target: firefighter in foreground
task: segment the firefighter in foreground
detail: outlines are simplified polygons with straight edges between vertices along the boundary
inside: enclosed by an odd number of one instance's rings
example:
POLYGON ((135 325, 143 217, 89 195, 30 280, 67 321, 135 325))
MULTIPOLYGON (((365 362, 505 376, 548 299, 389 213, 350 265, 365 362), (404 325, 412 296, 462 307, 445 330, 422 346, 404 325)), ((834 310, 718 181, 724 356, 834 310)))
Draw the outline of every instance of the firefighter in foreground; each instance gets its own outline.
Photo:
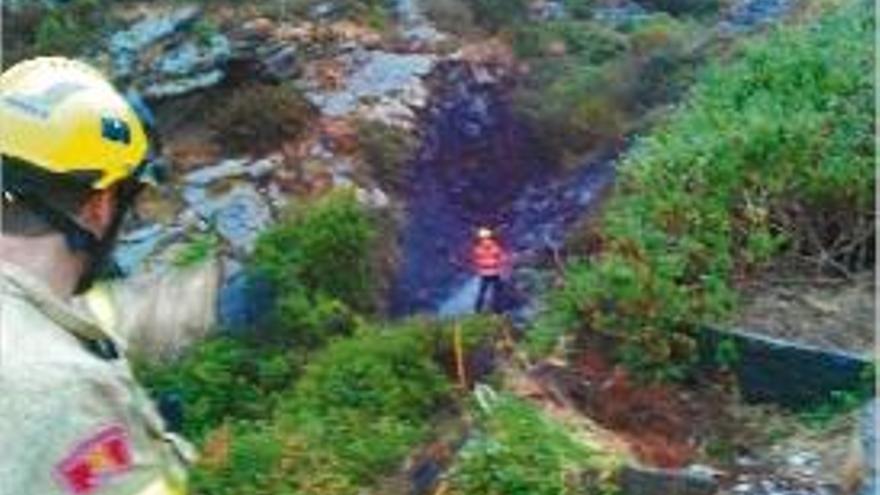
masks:
POLYGON ((60 58, 41 58, 20 63, 0 75, 0 153, 2 157, 2 233, 0 237, 0 444, 5 448, 0 460, 0 495, 104 495, 179 495, 185 493, 186 463, 192 460, 192 449, 184 440, 169 432, 151 400, 134 379, 127 358, 144 345, 174 340, 179 332, 199 332, 212 326, 219 272, 214 264, 148 284, 93 285, 92 279, 111 248, 120 223, 150 172, 151 145, 145 117, 95 71, 84 64, 60 58))
POLYGON ((475 271, 480 278, 479 290, 475 305, 475 312, 480 313, 483 309, 491 291, 491 302, 490 307, 497 306, 497 300, 502 283, 501 278, 503 271, 508 260, 507 254, 490 228, 483 227, 478 229, 476 241, 472 249, 472 263, 475 271))

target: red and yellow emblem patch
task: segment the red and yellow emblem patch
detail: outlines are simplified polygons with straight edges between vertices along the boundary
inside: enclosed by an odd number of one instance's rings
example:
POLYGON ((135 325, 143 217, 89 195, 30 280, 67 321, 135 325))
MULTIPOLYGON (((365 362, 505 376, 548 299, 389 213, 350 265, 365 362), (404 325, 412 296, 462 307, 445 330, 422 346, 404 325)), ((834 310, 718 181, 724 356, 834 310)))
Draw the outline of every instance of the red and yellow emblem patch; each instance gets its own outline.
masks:
POLYGON ((132 466, 132 457, 129 438, 125 430, 119 426, 113 426, 102 430, 98 434, 76 446, 72 453, 56 466, 56 474, 68 493, 76 495, 87 495, 92 493, 113 477, 129 471, 132 466))

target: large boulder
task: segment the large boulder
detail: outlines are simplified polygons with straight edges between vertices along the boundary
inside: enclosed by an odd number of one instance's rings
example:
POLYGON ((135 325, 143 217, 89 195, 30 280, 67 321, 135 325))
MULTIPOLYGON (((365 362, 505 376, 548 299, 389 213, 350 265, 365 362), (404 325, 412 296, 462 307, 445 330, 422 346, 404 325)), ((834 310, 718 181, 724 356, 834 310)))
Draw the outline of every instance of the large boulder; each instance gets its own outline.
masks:
POLYGON ((339 64, 343 73, 334 88, 313 79, 312 89, 306 95, 326 116, 339 117, 360 113, 365 118, 382 121, 388 124, 409 127, 416 121, 416 110, 427 105, 429 93, 423 80, 433 69, 437 59, 432 55, 402 54, 371 50, 358 49, 339 58, 339 64))
POLYGON ((148 98, 163 98, 181 95, 219 83, 224 77, 226 63, 230 55, 230 44, 225 36, 212 30, 208 24, 200 22, 201 10, 194 6, 186 6, 170 10, 157 10, 150 13, 126 29, 116 33, 109 38, 107 49, 110 56, 111 75, 115 80, 136 90, 148 98))

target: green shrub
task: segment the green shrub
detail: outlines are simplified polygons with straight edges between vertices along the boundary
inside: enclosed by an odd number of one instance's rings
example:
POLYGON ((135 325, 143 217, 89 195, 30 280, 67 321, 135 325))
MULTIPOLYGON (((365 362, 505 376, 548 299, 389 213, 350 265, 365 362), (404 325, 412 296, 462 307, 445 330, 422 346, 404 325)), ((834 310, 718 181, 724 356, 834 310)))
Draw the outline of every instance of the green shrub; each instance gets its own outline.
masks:
POLYGON ((453 495, 491 495, 495 494, 564 495, 572 494, 607 495, 618 493, 610 479, 613 469, 608 461, 597 462, 598 457, 609 455, 594 450, 577 440, 561 425, 551 420, 528 403, 509 395, 500 395, 489 412, 478 411, 477 432, 462 449, 451 472, 449 492, 453 495))
POLYGON ((564 63, 552 65, 548 70, 557 69, 552 79, 545 83, 539 80, 533 84, 519 88, 514 95, 514 102, 517 113, 531 123, 540 145, 550 153, 561 155, 566 161, 566 155, 577 157, 601 144, 621 139, 627 130, 628 119, 622 99, 621 87, 613 85, 611 77, 616 73, 607 71, 607 67, 564 63))
POLYGON ((451 33, 466 34, 470 33, 475 27, 474 13, 465 0, 431 0, 433 1, 423 3, 422 7, 428 19, 442 31, 451 33))
POLYGON ((179 362, 165 367, 145 366, 138 369, 138 375, 155 395, 167 392, 179 393, 185 405, 185 433, 192 438, 199 439, 207 432, 221 425, 226 420, 253 420, 269 417, 274 409, 277 394, 288 387, 295 377, 300 366, 299 358, 292 352, 282 347, 261 345, 253 341, 223 337, 211 340, 198 345, 179 362))
POLYGON ((272 151, 288 140, 294 140, 303 133, 315 113, 313 107, 296 89, 283 85, 278 86, 261 84, 256 84, 243 87, 234 91, 229 99, 213 111, 208 118, 211 127, 216 134, 218 142, 230 152, 254 154, 272 151))
POLYGON ((201 234, 196 236, 176 253, 171 263, 178 268, 184 268, 194 266, 213 258, 219 245, 219 239, 216 235, 206 234, 201 234))
POLYGON ((592 18, 595 0, 564 0, 565 11, 574 18, 577 19, 588 19, 592 18))
POLYGON ((342 191, 327 195, 309 204, 296 206, 282 222, 262 235, 258 240, 252 260, 253 268, 276 285, 280 294, 301 294, 315 302, 320 297, 334 299, 359 312, 371 312, 376 308, 379 295, 375 291, 377 274, 371 251, 377 241, 376 234, 377 222, 356 199, 352 192, 342 191))
POLYGON ((341 495, 356 493, 399 465, 410 451, 427 437, 429 421, 443 401, 448 401, 450 388, 446 379, 432 359, 430 334, 422 323, 415 322, 393 328, 366 330, 355 336, 332 343, 308 364, 299 382, 287 392, 274 413, 272 423, 263 427, 246 423, 233 428, 227 455, 223 461, 204 464, 194 477, 196 492, 229 495, 240 493, 263 495, 282 493, 341 495))
POLYGON ((552 44, 557 43, 563 43, 566 49, 566 54, 576 57, 578 63, 584 65, 597 65, 611 59, 626 49, 626 39, 619 34, 607 28, 595 23, 584 21, 550 21, 552 22, 528 23, 514 31, 513 47, 517 55, 525 58, 542 57, 548 53, 552 44))
POLYGON ((408 452, 427 433, 427 420, 434 414, 442 399, 448 398, 448 382, 432 359, 430 348, 417 326, 410 329, 396 328, 386 332, 368 331, 355 338, 334 343, 308 366, 293 395, 281 408, 282 422, 316 440, 316 444, 331 446, 334 454, 344 466, 345 474, 356 482, 368 482, 399 463, 408 452))
POLYGON ((243 493, 269 495, 276 480, 275 469, 281 461, 285 444, 272 426, 260 422, 238 421, 215 431, 228 433, 228 437, 220 439, 220 445, 210 447, 226 451, 219 453, 207 452, 207 454, 221 459, 203 460, 191 471, 191 492, 198 495, 237 495, 243 493))
POLYGON ((583 327, 616 335, 623 339, 623 358, 632 368, 657 378, 680 377, 694 352, 693 334, 701 324, 720 321, 735 305, 734 279, 763 271, 776 255, 815 256, 818 264, 839 268, 834 246, 839 244, 863 253, 868 243, 860 229, 873 210, 873 110, 870 72, 872 19, 864 1, 830 16, 816 25, 778 30, 768 39, 748 46, 738 61, 712 67, 700 81, 688 102, 664 125, 642 140, 622 163, 617 194, 606 207, 601 224, 602 252, 589 262, 575 262, 567 276, 566 287, 552 295, 543 340, 568 328, 583 327), (826 237, 814 238, 814 232, 825 232, 826 237), (812 224, 801 224, 806 216, 812 224))
POLYGON ((357 126, 358 138, 361 150, 367 163, 372 170, 374 176, 385 188, 398 189, 405 185, 406 181, 404 174, 407 162, 414 152, 417 144, 411 133, 400 128, 381 123, 369 121, 360 121, 357 126))
POLYGON ((33 48, 36 55, 65 55, 70 56, 79 55, 94 42, 99 39, 102 29, 107 22, 105 1, 99 0, 75 0, 46 10, 34 33, 33 48))
POLYGON ((684 15, 701 16, 710 15, 716 13, 721 5, 720 0, 639 0, 641 4, 650 9, 662 11, 678 16, 684 15))
POLYGON ((481 26, 490 30, 495 31, 515 27, 517 24, 526 20, 528 15, 528 0, 467 0, 474 13, 475 21, 481 26))
POLYGON ((658 105, 676 99, 692 82, 695 63, 686 42, 694 36, 695 25, 678 21, 666 14, 658 14, 631 26, 627 33, 620 33, 591 22, 577 21, 560 21, 526 25, 515 32, 514 46, 520 56, 528 58, 532 71, 514 93, 514 104, 518 114, 530 122, 542 147, 552 154, 561 155, 563 161, 579 163, 582 156, 597 146, 620 141, 640 126, 642 117, 658 105), (550 58, 541 56, 551 51, 553 46, 565 46, 565 54, 550 58))

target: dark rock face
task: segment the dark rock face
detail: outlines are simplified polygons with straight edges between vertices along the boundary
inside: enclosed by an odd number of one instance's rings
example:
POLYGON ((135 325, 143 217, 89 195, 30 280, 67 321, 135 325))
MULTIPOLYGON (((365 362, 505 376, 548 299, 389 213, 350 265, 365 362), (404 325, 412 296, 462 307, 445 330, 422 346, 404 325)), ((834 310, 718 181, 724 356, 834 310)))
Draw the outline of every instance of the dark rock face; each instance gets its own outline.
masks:
MULTIPOLYGON (((508 95, 511 82, 502 68, 479 67, 457 62, 446 62, 434 71, 434 101, 424 116, 423 144, 411 166, 407 224, 402 237, 404 260, 392 296, 392 313, 398 315, 437 310, 449 315, 469 311, 473 304, 463 293, 473 291, 468 263, 468 253, 474 231, 480 226, 490 226, 497 231, 502 242, 512 254, 530 254, 561 243, 567 228, 598 199, 600 190, 611 183, 614 175, 611 163, 616 154, 610 152, 568 174, 560 174, 558 166, 533 137, 527 125, 514 114, 508 95), (452 300, 460 300, 461 304, 447 304, 452 300)), ((512 310, 524 305, 528 298, 508 284, 495 304, 496 310, 512 310)))
POLYGON ((503 240, 509 206, 525 185, 536 178, 544 165, 526 129, 513 115, 501 83, 496 78, 490 82, 481 81, 468 64, 448 63, 437 68, 435 100, 425 115, 423 146, 411 166, 407 223, 402 240, 405 257, 392 298, 392 312, 399 315, 434 310, 456 284, 467 278, 467 255, 474 229, 481 224, 499 228, 503 240))
POLYGON ((715 351, 722 342, 729 341, 735 347, 738 358, 733 366, 744 398, 747 402, 770 402, 795 410, 813 407, 827 401, 834 391, 853 390, 860 386, 866 369, 870 363, 854 355, 826 351, 754 334, 734 331, 721 331, 707 328, 701 331, 701 350, 706 365, 713 366, 715 351))
POLYGON ((620 475, 620 485, 622 493, 626 495, 712 495, 718 492, 719 482, 711 476, 685 470, 663 470, 629 466, 624 467, 620 475))

